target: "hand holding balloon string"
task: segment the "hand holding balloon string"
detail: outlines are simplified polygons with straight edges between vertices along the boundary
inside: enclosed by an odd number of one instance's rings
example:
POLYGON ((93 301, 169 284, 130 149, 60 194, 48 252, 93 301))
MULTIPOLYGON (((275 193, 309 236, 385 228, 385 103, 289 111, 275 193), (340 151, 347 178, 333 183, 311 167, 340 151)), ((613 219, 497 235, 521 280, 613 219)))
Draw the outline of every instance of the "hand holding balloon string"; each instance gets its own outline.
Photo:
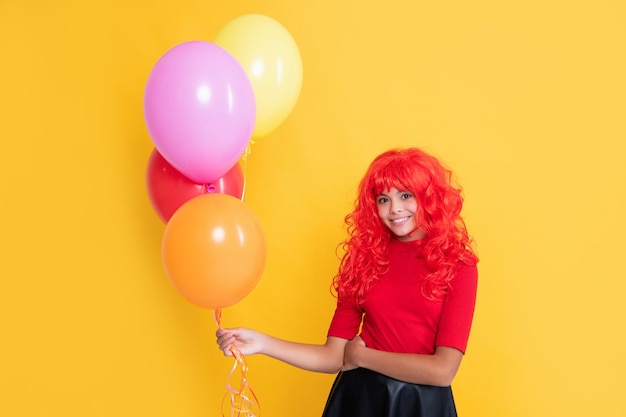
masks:
MULTIPOLYGON (((224 416, 224 407, 226 398, 230 397, 231 417, 235 416, 256 417, 260 415, 260 406, 257 398, 255 394, 247 380, 247 376, 248 366, 243 354, 237 348, 233 342, 229 348, 229 352, 235 359, 233 366, 227 377, 227 381, 233 376, 236 371, 238 366, 241 366, 241 378, 238 389, 233 387, 230 383, 227 382, 226 387, 228 391, 224 396, 222 400, 222 415, 224 416)), ((221 309, 217 307, 214 311, 215 320, 219 331, 223 329, 221 325, 221 309)))

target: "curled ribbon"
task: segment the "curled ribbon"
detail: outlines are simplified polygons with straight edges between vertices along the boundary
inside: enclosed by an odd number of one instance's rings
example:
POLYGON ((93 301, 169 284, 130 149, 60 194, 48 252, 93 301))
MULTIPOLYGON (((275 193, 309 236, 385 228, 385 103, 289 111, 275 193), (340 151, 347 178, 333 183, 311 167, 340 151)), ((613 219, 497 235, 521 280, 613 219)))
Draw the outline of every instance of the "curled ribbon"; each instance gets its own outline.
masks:
MULTIPOLYGON (((260 417, 260 405, 255 394, 247 380, 247 375, 248 367, 244 357, 238 349, 233 344, 230 348, 230 352, 235 359, 233 366, 228 375, 226 385, 227 391, 224 396, 221 403, 222 417, 226 417, 224 411, 228 398, 230 405, 230 417, 260 417), (238 388, 233 387, 228 381, 233 377, 239 366, 241 369, 241 376, 238 388)), ((214 316, 218 329, 222 329, 221 324, 221 308, 214 309, 214 316)))
POLYGON ((241 161, 242 159, 244 165, 243 170, 243 178, 244 176, 243 183, 244 181, 243 186, 241 199, 242 203, 244 200, 247 182, 247 162, 248 158, 251 154, 252 150, 251 152, 252 145, 256 143, 255 141, 251 140, 250 140, 249 144, 248 144, 244 153, 241 158, 241 161))

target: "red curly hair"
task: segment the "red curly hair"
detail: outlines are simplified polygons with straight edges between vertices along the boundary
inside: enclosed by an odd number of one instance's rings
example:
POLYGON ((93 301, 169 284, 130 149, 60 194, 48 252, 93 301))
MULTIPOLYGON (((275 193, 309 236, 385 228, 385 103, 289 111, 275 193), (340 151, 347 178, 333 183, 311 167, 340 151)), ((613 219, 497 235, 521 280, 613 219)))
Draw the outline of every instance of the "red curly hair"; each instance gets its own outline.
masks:
POLYGON ((390 188, 413 192, 417 200, 416 224, 427 235, 420 241, 428 270, 431 272, 422 290, 429 299, 440 300, 445 293, 459 263, 474 265, 479 261, 471 246, 471 239, 460 214, 463 202, 461 188, 453 185, 451 171, 443 166, 436 158, 417 148, 390 150, 381 154, 372 162, 360 183, 354 210, 345 217, 348 236, 338 247, 345 249, 338 272, 333 281, 333 288, 338 299, 353 298, 362 303, 370 287, 388 270, 388 247, 392 234, 377 215, 376 197, 390 188))

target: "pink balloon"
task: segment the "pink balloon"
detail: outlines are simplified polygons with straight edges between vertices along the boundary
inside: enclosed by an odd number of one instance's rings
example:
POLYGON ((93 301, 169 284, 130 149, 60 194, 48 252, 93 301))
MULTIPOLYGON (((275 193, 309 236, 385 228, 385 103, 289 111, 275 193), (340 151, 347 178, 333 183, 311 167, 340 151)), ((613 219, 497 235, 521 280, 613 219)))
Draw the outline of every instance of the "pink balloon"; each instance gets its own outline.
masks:
POLYGON ((162 56, 151 71, 144 93, 144 116, 149 133, 155 146, 159 152, 173 167, 192 180, 198 183, 210 183, 220 178, 234 166, 243 154, 251 138, 254 129, 256 109, 253 88, 245 71, 234 57, 217 45, 202 41, 191 41, 174 46, 162 56))

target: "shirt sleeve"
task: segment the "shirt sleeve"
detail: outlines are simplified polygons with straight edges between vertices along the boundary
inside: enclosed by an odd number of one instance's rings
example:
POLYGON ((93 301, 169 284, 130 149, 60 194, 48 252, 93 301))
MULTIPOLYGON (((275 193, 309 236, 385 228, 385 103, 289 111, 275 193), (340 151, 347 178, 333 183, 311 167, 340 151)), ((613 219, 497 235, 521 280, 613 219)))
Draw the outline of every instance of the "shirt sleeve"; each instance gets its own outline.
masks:
POLYGON ((435 346, 444 346, 456 348, 465 354, 468 341, 474 313, 476 300, 478 274, 476 266, 463 266, 459 270, 456 276, 451 282, 451 287, 445 298, 435 341, 435 346))
POLYGON ((362 319, 362 312, 357 306, 356 302, 342 301, 338 301, 335 312, 328 331, 327 336, 337 337, 349 340, 353 339, 359 332, 362 319))

